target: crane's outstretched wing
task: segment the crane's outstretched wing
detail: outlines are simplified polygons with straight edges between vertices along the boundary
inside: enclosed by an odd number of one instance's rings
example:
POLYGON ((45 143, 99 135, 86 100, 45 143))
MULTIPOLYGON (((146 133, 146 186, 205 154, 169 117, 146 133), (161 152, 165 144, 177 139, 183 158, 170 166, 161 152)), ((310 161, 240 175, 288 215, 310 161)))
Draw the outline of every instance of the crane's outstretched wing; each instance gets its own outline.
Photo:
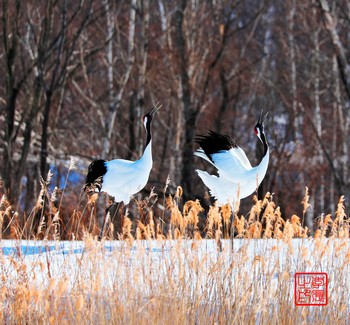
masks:
POLYGON ((213 164, 218 170, 219 174, 233 182, 240 183, 244 183, 246 172, 252 169, 252 167, 245 153, 235 142, 229 135, 222 135, 212 131, 209 131, 208 135, 204 136, 199 136, 194 140, 201 146, 194 154, 213 164))
POLYGON ((244 184, 246 181, 247 174, 252 168, 250 163, 244 152, 241 148, 237 147, 238 148, 233 148, 227 151, 223 151, 216 153, 211 156, 215 166, 218 170, 219 175, 224 177, 228 179, 233 182, 244 184))

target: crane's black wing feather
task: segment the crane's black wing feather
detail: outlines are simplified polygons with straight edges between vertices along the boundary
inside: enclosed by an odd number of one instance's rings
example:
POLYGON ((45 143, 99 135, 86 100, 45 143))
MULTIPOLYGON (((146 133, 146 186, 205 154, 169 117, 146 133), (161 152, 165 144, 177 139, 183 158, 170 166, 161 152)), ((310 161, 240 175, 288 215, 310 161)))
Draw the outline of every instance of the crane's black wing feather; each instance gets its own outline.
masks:
POLYGON ((84 186, 83 188, 85 192, 89 193, 94 192, 96 188, 100 191, 102 187, 103 177, 106 173, 107 169, 105 165, 106 161, 104 160, 95 160, 90 164, 88 168, 88 172, 86 177, 84 186))
POLYGON ((228 135, 222 135, 218 133, 211 130, 210 129, 207 135, 199 135, 195 137, 195 142, 197 142, 203 150, 210 159, 210 155, 218 152, 224 150, 229 150, 233 148, 237 148, 237 144, 235 142, 233 138, 228 135))

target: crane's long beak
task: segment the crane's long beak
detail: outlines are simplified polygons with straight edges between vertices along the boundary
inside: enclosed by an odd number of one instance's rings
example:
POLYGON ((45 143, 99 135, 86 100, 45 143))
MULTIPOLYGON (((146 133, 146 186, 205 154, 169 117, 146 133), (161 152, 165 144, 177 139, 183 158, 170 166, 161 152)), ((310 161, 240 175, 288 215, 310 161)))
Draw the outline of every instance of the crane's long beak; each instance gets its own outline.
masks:
POLYGON ((258 121, 259 124, 263 125, 265 120, 267 117, 269 113, 268 111, 265 115, 263 111, 263 109, 260 113, 258 121))
POLYGON ((153 116, 162 106, 163 105, 159 104, 159 102, 157 103, 156 104, 147 115, 149 115, 153 116))

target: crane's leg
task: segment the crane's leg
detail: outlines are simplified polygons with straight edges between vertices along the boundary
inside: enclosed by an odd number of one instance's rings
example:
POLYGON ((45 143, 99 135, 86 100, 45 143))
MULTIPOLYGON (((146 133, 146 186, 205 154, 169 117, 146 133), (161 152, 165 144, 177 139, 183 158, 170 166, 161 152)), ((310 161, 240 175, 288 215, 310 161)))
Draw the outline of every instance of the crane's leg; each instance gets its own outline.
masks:
MULTIPOLYGON (((114 202, 108 207, 107 207, 105 215, 101 229, 100 234, 98 237, 98 241, 101 241, 103 237, 104 233, 104 229, 106 224, 111 220, 111 216, 110 211, 113 206, 117 204, 114 202)), ((117 211, 119 207, 119 203, 118 206, 116 210, 117 211)))
POLYGON ((108 219, 110 218, 110 214, 108 210, 105 215, 101 229, 100 234, 98 237, 98 241, 101 241, 103 237, 105 224, 106 224, 107 220, 108 219))
POLYGON ((119 233, 118 231, 118 238, 124 238, 124 221, 126 217, 127 219, 129 212, 129 204, 125 204, 123 208, 123 210, 124 214, 120 216, 120 225, 121 229, 120 227, 121 232, 119 233))

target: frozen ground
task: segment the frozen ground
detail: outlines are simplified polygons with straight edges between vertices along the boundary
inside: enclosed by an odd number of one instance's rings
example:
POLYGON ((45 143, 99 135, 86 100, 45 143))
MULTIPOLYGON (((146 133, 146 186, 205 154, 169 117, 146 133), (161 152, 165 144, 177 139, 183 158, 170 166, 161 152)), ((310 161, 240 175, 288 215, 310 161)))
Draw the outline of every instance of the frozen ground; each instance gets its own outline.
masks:
MULTIPOLYGON (((18 241, 4 240, 0 241, 2 253, 0 259, 1 273, 6 276, 6 286, 25 277, 32 285, 49 286, 51 279, 67 279, 69 285, 73 287, 80 282, 99 282, 107 288, 121 282, 125 283, 147 297, 155 284, 174 285, 175 295, 181 295, 176 289, 175 283, 180 279, 187 285, 189 297, 199 291, 206 295, 209 301, 216 301, 219 292, 229 295, 234 299, 243 294, 240 288, 252 288, 251 299, 258 294, 273 304, 275 297, 287 293, 289 302, 293 301, 294 272, 326 272, 329 277, 329 305, 336 309, 340 303, 346 303, 348 312, 350 299, 350 252, 348 240, 332 239, 294 239, 286 242, 282 240, 245 239, 221 240, 222 247, 220 251, 215 240, 139 241, 128 242, 122 241, 105 242, 87 241, 58 242, 48 241, 18 241), (18 271, 18 265, 25 265, 24 274, 18 271)), ((127 300, 127 292, 123 298, 127 300)))

